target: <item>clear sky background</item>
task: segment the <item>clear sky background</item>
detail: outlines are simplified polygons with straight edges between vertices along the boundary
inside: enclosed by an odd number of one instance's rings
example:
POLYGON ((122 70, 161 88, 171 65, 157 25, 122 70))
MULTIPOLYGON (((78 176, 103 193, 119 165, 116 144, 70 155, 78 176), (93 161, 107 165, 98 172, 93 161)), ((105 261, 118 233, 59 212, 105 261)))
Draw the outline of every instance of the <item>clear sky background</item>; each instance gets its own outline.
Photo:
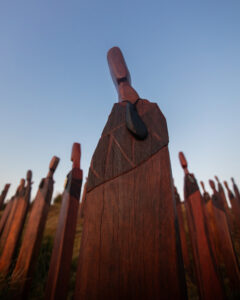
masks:
POLYGON ((80 142, 82 146, 82 155, 81 164, 86 178, 91 158, 114 102, 117 102, 117 94, 109 73, 106 57, 107 51, 114 46, 119 46, 122 50, 131 73, 133 86, 141 97, 157 103, 167 119, 170 139, 169 146, 174 179, 178 188, 182 194, 183 173, 178 160, 178 151, 184 151, 189 163, 189 170, 195 174, 198 180, 207 180, 217 174, 221 180, 235 177, 238 184, 240 183, 240 120, 240 1, 203 0, 129 1, 100 0, 72 1, 35 1, 12 1, 2 0, 0 4, 0 174, 0 191, 6 182, 12 183, 8 197, 14 193, 21 177, 25 176, 27 169, 33 169, 33 196, 35 196, 41 178, 46 176, 50 160, 53 155, 59 156, 61 160, 55 175, 55 194, 63 191, 63 186, 66 175, 71 168, 70 156, 73 142, 80 142))

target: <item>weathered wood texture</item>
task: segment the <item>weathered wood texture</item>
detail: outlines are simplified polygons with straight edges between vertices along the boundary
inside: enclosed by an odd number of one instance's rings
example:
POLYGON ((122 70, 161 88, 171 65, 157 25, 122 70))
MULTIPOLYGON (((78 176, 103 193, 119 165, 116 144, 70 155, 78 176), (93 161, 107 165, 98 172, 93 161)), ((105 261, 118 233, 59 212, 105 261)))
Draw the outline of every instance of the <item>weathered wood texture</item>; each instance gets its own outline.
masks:
POLYGON ((176 187, 174 187, 175 198, 176 202, 177 212, 179 227, 181 241, 181 245, 183 258, 185 269, 190 273, 188 274, 192 274, 190 258, 188 249, 186 232, 185 228, 183 210, 187 209, 185 207, 185 202, 181 202, 179 193, 178 192, 176 187))
POLYGON ((63 300, 67 299, 68 286, 70 274, 70 270, 72 257, 74 240, 76 229, 79 201, 82 182, 82 171, 80 168, 80 144, 74 142, 72 153, 73 168, 67 176, 67 181, 63 195, 61 208, 58 225, 55 238, 51 259, 46 287, 45 300, 63 300))
POLYGON ((216 175, 215 177, 216 182, 217 180, 218 185, 218 189, 217 189, 219 194, 220 194, 221 199, 223 200, 224 208, 226 215, 229 227, 231 232, 234 231, 234 219, 233 215, 231 211, 231 209, 228 204, 224 190, 224 189, 218 177, 216 175))
POLYGON ((203 200, 201 196, 197 182, 193 174, 190 174, 187 168, 187 163, 183 153, 180 152, 179 155, 180 161, 184 170, 185 174, 184 183, 184 195, 186 203, 187 216, 189 227, 191 243, 192 243, 193 253, 194 262, 197 281, 200 297, 200 299, 225 299, 224 292, 221 282, 220 277, 217 271, 213 256, 211 251, 207 228, 205 222, 204 210, 203 205, 203 200))
POLYGON ((12 204, 10 206, 8 216, 5 223, 1 236, 0 243, 0 254, 1 254, 6 242, 7 236, 8 238, 9 231, 11 227, 12 223, 14 219, 14 213, 15 215, 17 205, 19 201, 19 198, 25 193, 25 189, 24 187, 25 183, 25 179, 21 179, 20 182, 20 183, 12 200, 12 204))
POLYGON ((0 220, 0 235, 1 235, 3 231, 9 215, 10 213, 14 198, 13 196, 8 203, 7 203, 2 215, 1 219, 0 220))
POLYGON ((27 299, 27 298, 31 283, 33 274, 38 256, 41 244, 44 229, 52 197, 54 181, 53 178, 53 173, 54 173, 59 161, 59 158, 53 157, 50 163, 49 170, 47 177, 42 179, 40 183, 38 191, 32 206, 24 234, 21 246, 17 260, 14 270, 12 274, 12 282, 18 282, 18 284, 15 295, 15 299, 27 299))
POLYGON ((84 210, 86 199, 87 183, 87 176, 86 179, 84 186, 82 195, 80 204, 78 217, 83 218, 84 216, 84 210))
POLYGON ((15 211, 13 218, 12 223, 9 230, 0 260, 0 272, 3 275, 7 275, 8 272, 11 265, 20 236, 21 235, 26 216, 29 203, 30 199, 31 189, 31 171, 28 171, 27 176, 27 184, 25 188, 21 190, 19 197, 18 195, 17 203, 15 211))
POLYGON ((0 211, 2 209, 4 201, 8 192, 10 185, 11 184, 6 184, 0 196, 0 211))
MULTIPOLYGON (((76 281, 75 299, 186 299, 185 277, 181 249, 180 240, 174 195, 170 162, 168 150, 168 135, 166 121, 157 104, 144 100, 140 100, 135 104, 138 113, 147 127, 148 135, 146 139, 140 141, 135 138, 126 127, 126 102, 114 104, 113 108, 93 156, 88 176, 87 197, 84 210, 84 221, 83 230, 76 281)), ((121 101, 125 97, 130 101, 138 96, 129 84, 129 77, 117 78, 116 82, 123 87, 119 91, 121 101)))
POLYGON ((234 226, 236 231, 239 231, 240 225, 240 204, 239 204, 237 199, 234 195, 232 191, 230 189, 226 181, 224 181, 224 184, 228 192, 228 197, 231 204, 232 209, 232 213, 234 217, 234 226))
POLYGON ((240 295, 240 272, 236 255, 228 225, 227 219, 225 213, 223 200, 220 195, 216 190, 214 182, 211 179, 209 182, 211 187, 213 190, 212 200, 213 206, 213 211, 215 220, 216 228, 217 242, 218 242, 217 246, 219 249, 218 253, 220 254, 218 262, 217 261, 218 265, 224 264, 225 268, 226 275, 227 275, 230 281, 230 285, 234 295, 235 294, 240 295))

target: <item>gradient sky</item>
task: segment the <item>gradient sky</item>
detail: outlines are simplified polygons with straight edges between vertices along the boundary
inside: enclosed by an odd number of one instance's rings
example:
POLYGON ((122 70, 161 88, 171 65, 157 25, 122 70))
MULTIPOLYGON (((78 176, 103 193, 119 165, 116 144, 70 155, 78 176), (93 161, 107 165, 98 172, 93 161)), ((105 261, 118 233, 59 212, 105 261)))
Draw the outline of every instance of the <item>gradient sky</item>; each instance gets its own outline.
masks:
POLYGON ((41 178, 46 176, 50 160, 53 155, 59 156, 61 160, 55 175, 55 194, 63 191, 63 186, 66 175, 71 168, 70 156, 73 142, 80 142, 82 146, 82 155, 81 164, 86 178, 91 158, 114 102, 117 102, 117 94, 109 73, 106 57, 108 49, 114 46, 119 46, 123 52, 131 74, 133 87, 137 90, 141 97, 157 103, 167 119, 170 139, 169 146, 174 179, 178 189, 182 194, 183 173, 178 160, 178 151, 184 151, 188 160, 190 170, 196 175, 197 179, 206 181, 217 174, 221 180, 235 177, 238 184, 240 183, 240 135, 240 5, 240 1, 203 0, 129 1, 100 0, 72 1, 32 1, 12 1, 2 0, 0 4, 0 77, 0 191, 6 182, 12 183, 8 197, 14 193, 21 177, 25 176, 27 169, 32 169, 34 185, 32 197, 34 197, 41 178))

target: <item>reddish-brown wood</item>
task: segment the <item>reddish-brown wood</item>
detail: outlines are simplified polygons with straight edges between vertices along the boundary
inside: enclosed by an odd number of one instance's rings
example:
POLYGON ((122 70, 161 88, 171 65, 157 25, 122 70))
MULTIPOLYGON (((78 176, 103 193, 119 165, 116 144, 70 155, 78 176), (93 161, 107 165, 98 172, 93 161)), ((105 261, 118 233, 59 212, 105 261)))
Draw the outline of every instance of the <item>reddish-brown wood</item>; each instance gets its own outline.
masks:
POLYGON ((234 218, 234 224, 236 228, 237 231, 239 231, 240 225, 240 204, 239 206, 238 201, 235 197, 233 193, 230 189, 226 181, 224 181, 224 184, 228 192, 229 201, 230 201, 232 209, 231 208, 234 218))
POLYGON ((193 253, 194 262, 197 280, 200 297, 200 299, 225 299, 224 292, 218 272, 217 272, 213 256, 211 251, 207 228, 205 222, 204 210, 203 205, 203 200, 201 196, 197 182, 193 174, 190 174, 187 168, 187 162, 182 152, 179 153, 179 158, 185 174, 184 183, 184 195, 186 203, 187 214, 188 224, 189 224, 190 238, 192 243, 193 253))
POLYGON ((87 183, 87 176, 85 182, 82 195, 79 209, 79 217, 82 218, 84 217, 84 208, 86 199, 87 183))
POLYGON ((166 120, 156 104, 145 100, 136 101, 139 97, 130 84, 130 76, 126 68, 119 48, 112 48, 108 54, 108 60, 113 78, 116 84, 121 102, 114 104, 113 108, 93 156, 88 176, 87 191, 87 198, 84 210, 84 221, 76 282, 75 299, 140 299, 187 299, 186 291, 184 268, 181 252, 181 248, 177 217, 168 147, 168 134, 166 120), (134 104, 138 114, 146 125, 149 135, 143 140, 138 140, 126 127, 126 105, 125 99, 134 104))
POLYGON ((9 214, 10 213, 13 202, 14 197, 13 197, 9 200, 11 201, 8 201, 4 210, 2 216, 0 220, 0 235, 2 234, 3 230, 8 218, 9 214))
POLYGON ((215 219, 217 238, 220 256, 219 257, 218 266, 222 263, 224 264, 226 273, 230 281, 230 283, 233 294, 240 294, 240 271, 238 265, 237 259, 232 240, 228 225, 227 219, 225 213, 224 206, 224 202, 220 194, 216 190, 214 181, 210 180, 209 179, 209 183, 213 191, 212 199, 213 205, 213 210, 215 219))
POLYGON ((232 215, 231 210, 227 202, 227 199, 222 185, 220 181, 217 176, 214 176, 215 180, 217 181, 218 187, 218 192, 223 202, 224 208, 226 215, 228 223, 230 229, 233 230, 233 219, 232 215))
POLYGON ((238 206, 240 206, 240 192, 236 183, 235 182, 234 178, 231 178, 232 184, 233 184, 233 188, 236 200, 237 200, 238 206))
POLYGON ((0 196, 0 211, 2 209, 3 205, 5 199, 10 186, 10 184, 6 184, 0 196))
POLYGON ((46 300, 63 300, 67 299, 68 285, 69 281, 71 261, 72 257, 74 240, 76 228, 79 202, 82 182, 82 171, 80 168, 80 144, 74 142, 72 152, 72 160, 73 164, 72 169, 67 176, 67 182, 64 191, 58 225, 55 238, 51 259, 47 282, 45 297, 46 300))
POLYGON ((29 203, 30 199, 31 189, 31 184, 32 172, 29 170, 27 173, 27 183, 26 188, 22 189, 18 197, 15 212, 13 218, 3 250, 2 254, 0 258, 0 271, 3 275, 7 275, 8 272, 11 265, 20 236, 21 235, 26 216, 29 203))
POLYGON ((32 206, 24 234, 23 240, 21 246, 16 265, 12 274, 12 278, 13 282, 18 282, 18 287, 15 295, 15 299, 26 299, 28 294, 39 251, 42 239, 44 229, 49 209, 52 196, 54 183, 53 176, 59 162, 59 157, 54 156, 51 161, 49 167, 49 171, 46 178, 43 178, 40 183, 38 191, 32 206))
POLYGON ((203 198, 204 206, 203 204, 205 221, 207 227, 208 235, 210 243, 210 247, 214 256, 214 260, 219 273, 220 273, 219 265, 217 264, 219 255, 220 255, 219 250, 217 239, 217 234, 215 220, 213 203, 211 198, 208 192, 206 191, 204 183, 201 180, 200 183, 203 189, 203 198))
POLYGON ((184 222, 183 210, 185 210, 185 202, 181 202, 179 193, 178 192, 176 187, 174 187, 175 198, 176 202, 177 212, 179 227, 180 232, 181 244, 183 259, 185 268, 188 273, 189 271, 189 274, 192 274, 192 272, 189 254, 188 250, 186 232, 184 222))
POLYGON ((0 253, 2 253, 2 251, 5 245, 6 239, 7 239, 10 228, 11 227, 14 216, 18 202, 19 202, 19 198, 23 195, 25 191, 24 187, 25 183, 25 179, 21 179, 20 182, 20 183, 16 191, 15 195, 12 200, 12 204, 10 206, 8 216, 5 223, 2 233, 0 241, 0 253))

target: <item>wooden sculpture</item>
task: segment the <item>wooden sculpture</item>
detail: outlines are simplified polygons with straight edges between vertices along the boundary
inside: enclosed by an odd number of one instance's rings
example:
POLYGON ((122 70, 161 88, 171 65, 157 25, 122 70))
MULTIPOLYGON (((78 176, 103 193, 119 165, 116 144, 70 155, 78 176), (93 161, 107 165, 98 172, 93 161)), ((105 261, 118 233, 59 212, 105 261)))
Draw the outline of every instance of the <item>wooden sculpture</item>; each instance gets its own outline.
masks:
POLYGON ((85 182, 82 195, 79 209, 79 217, 82 218, 84 217, 84 209, 86 198, 87 182, 87 176, 85 182))
POLYGON ((11 227, 14 216, 19 199, 20 198, 24 195, 25 191, 24 184, 25 186, 25 179, 21 179, 20 182, 19 186, 18 186, 15 194, 13 198, 9 204, 8 211, 9 209, 8 215, 5 221, 5 224, 3 224, 4 228, 2 228, 2 232, 0 242, 0 253, 2 253, 2 251, 5 245, 7 237, 8 237, 9 231, 11 227))
POLYGON ((231 178, 232 184, 233 184, 233 188, 236 200, 237 200, 238 206, 240 206, 240 192, 236 183, 235 182, 234 178, 231 178))
POLYGON ((232 219, 230 207, 228 205, 226 197, 223 186, 222 185, 218 177, 216 176, 214 176, 215 180, 217 181, 218 187, 218 193, 219 193, 221 198, 223 202, 224 208, 228 221, 229 225, 230 224, 234 221, 232 219))
POLYGON ((71 159, 73 163, 71 172, 67 176, 67 180, 62 200, 60 215, 54 243, 46 287, 45 300, 62 300, 67 299, 68 286, 70 274, 70 270, 73 248, 75 234, 77 221, 79 200, 80 196, 82 181, 82 171, 80 168, 80 157, 81 155, 80 144, 74 142, 73 146, 71 159))
POLYGON ((231 204, 232 209, 232 213, 234 217, 234 224, 237 231, 239 232, 240 224, 240 206, 237 199, 235 197, 233 193, 230 189, 227 182, 225 181, 224 180, 224 184, 226 188, 228 193, 228 197, 231 204))
POLYGON ((9 214, 10 213, 14 198, 13 196, 7 203, 2 215, 0 221, 0 237, 3 231, 8 218, 9 214))
POLYGON ((230 282, 231 289, 233 294, 240 294, 240 272, 235 251, 233 245, 224 208, 224 204, 223 200, 220 195, 217 191, 213 180, 209 180, 209 183, 213 191, 212 200, 214 211, 215 220, 217 235, 218 244, 220 256, 219 258, 218 265, 222 263, 224 264, 226 273, 229 278, 230 282))
POLYGON ((21 235, 26 216, 29 204, 31 191, 31 184, 32 172, 29 170, 27 173, 27 177, 26 179, 27 183, 25 188, 21 190, 17 200, 17 204, 13 218, 3 250, 2 254, 0 258, 0 271, 3 275, 7 275, 12 262, 19 239, 21 235))
POLYGON ((10 184, 6 184, 0 196, 0 211, 2 209, 3 205, 5 199, 10 186, 10 184))
POLYGON ((178 220, 179 226, 180 236, 181 240, 181 244, 183 259, 185 268, 187 272, 192 275, 191 265, 190 260, 188 249, 186 233, 184 221, 184 217, 183 212, 185 209, 185 202, 181 202, 179 193, 178 192, 176 187, 174 185, 174 191, 176 203, 178 220))
POLYGON ((216 269, 215 262, 214 262, 210 246, 210 242, 206 228, 203 205, 203 200, 201 196, 197 182, 193 174, 190 174, 187 167, 187 162, 182 152, 180 152, 179 155, 180 162, 184 171, 185 175, 184 182, 184 195, 186 203, 187 218, 188 220, 190 235, 193 251, 193 255, 196 275, 200 298, 208 300, 211 299, 223 299, 225 298, 223 289, 221 284, 220 277, 216 269))
POLYGON ((180 238, 176 213, 176 204, 174 199, 171 169, 168 148, 168 134, 166 120, 156 103, 141 99, 131 85, 130 75, 121 52, 119 48, 115 47, 108 51, 108 61, 111 73, 119 95, 119 103, 115 103, 91 161, 88 177, 86 200, 84 210, 84 221, 76 282, 75 299, 139 299, 186 299, 186 292, 184 268, 181 252, 180 238))
POLYGON ((12 281, 14 282, 18 281, 15 298, 18 299, 27 299, 28 294, 32 278, 41 244, 44 229, 52 197, 54 184, 53 175, 58 165, 59 161, 58 157, 54 156, 51 161, 49 167, 49 171, 46 177, 41 180, 38 191, 32 206, 24 234, 23 240, 21 246, 16 265, 12 274, 12 281))

